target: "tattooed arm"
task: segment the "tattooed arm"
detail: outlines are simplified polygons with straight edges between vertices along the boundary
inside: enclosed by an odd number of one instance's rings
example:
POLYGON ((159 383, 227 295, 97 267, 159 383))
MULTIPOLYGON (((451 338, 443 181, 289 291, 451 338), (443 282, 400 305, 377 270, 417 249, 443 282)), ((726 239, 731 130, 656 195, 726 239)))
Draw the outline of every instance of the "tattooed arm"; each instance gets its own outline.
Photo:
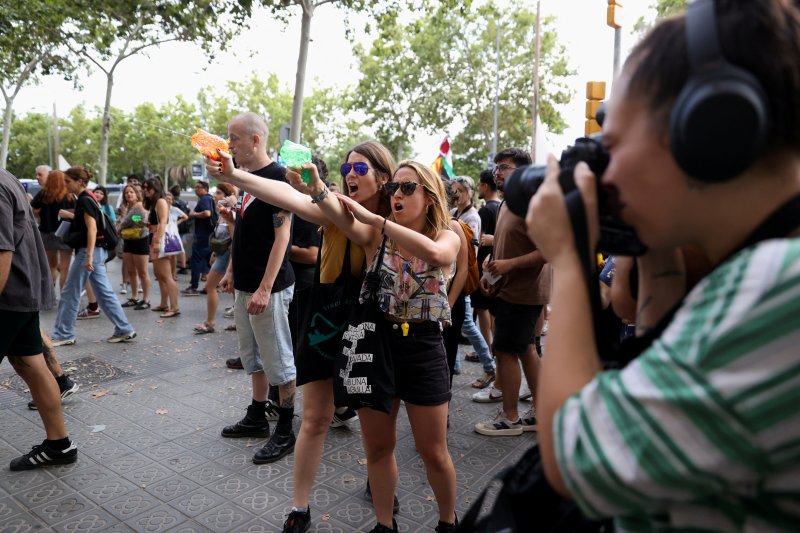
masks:
POLYGON ((637 259, 639 271, 638 294, 636 316, 636 333, 638 337, 644 335, 652 329, 666 313, 678 303, 686 292, 686 266, 683 255, 678 248, 670 250, 652 251, 637 259))

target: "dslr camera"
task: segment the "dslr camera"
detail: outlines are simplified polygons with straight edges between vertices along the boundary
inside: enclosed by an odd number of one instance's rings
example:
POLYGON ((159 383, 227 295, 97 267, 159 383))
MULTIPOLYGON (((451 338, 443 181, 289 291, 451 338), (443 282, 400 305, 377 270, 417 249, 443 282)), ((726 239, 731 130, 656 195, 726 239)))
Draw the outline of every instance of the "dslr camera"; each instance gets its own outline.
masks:
MULTIPOLYGON (((646 251, 646 247, 638 238, 633 228, 618 219, 615 212, 615 194, 601 186, 601 178, 610 161, 609 155, 602 145, 600 135, 592 137, 584 137, 576 139, 575 145, 563 151, 560 161, 559 183, 565 195, 577 189, 574 177, 575 166, 583 160, 597 177, 597 193, 600 223, 600 236, 597 250, 607 254, 631 256, 640 256, 646 251)), ((543 182, 546 174, 546 165, 531 165, 518 168, 506 179, 503 188, 506 202, 510 210, 518 216, 525 218, 531 199, 543 182)))

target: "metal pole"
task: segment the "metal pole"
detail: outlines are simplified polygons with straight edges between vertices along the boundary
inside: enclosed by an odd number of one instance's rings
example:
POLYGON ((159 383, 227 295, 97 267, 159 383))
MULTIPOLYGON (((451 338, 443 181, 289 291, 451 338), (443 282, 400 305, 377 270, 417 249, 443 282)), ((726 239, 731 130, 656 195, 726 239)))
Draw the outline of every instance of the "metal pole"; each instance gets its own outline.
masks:
POLYGON ((500 17, 499 12, 495 12, 496 28, 497 35, 496 44, 496 68, 495 91, 495 95, 493 115, 493 130, 492 153, 492 160, 497 153, 498 148, 498 117, 499 95, 500 70, 501 66, 500 47, 500 17))
POLYGON ((54 155, 55 167, 50 167, 60 170, 60 139, 59 130, 58 117, 56 109, 56 104, 54 101, 53 108, 53 118, 54 128, 53 132, 54 146, 54 155))
POLYGON ((615 77, 619 70, 620 57, 621 41, 621 29, 617 27, 614 31, 614 45, 613 68, 613 76, 615 77))
POLYGON ((52 136, 51 127, 51 122, 48 118, 47 122, 48 136, 48 149, 49 165, 51 169, 56 169, 53 165, 53 156, 52 149, 51 134, 52 136))
POLYGON ((532 160, 536 161, 537 129, 539 110, 539 99, 540 95, 539 91, 540 85, 539 72, 541 49, 540 0, 537 0, 536 23, 535 54, 534 77, 533 111, 532 126, 531 149, 530 153, 532 160))

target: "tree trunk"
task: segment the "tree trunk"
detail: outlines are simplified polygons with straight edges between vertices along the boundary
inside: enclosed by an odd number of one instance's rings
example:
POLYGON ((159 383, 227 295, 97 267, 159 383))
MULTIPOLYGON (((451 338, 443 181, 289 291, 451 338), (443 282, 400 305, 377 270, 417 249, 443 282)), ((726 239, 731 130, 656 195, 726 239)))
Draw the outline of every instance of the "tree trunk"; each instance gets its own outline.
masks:
POLYGON ((4 128, 3 130, 2 143, 0 146, 0 169, 5 169, 6 167, 9 147, 11 130, 11 126, 13 111, 13 97, 10 98, 5 96, 4 128))
POLYGON ((110 121, 110 113, 111 97, 114 79, 113 69, 107 73, 107 87, 104 108, 101 131, 100 148, 100 155, 98 184, 105 186, 107 179, 108 152, 110 121))
POLYGON ((310 30, 314 9, 314 5, 312 0, 302 0, 301 4, 303 9, 300 40, 300 45, 297 66, 290 130, 290 140, 296 143, 300 143, 303 106, 304 83, 305 79, 308 51, 310 40, 310 30))

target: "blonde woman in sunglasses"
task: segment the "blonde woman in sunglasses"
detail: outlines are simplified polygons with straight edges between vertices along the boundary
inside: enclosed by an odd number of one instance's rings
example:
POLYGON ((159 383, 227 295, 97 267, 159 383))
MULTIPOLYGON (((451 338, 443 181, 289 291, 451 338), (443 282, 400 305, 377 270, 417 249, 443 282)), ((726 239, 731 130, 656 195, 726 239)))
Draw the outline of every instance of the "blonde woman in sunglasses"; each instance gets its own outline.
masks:
MULTIPOLYGON (((311 174, 308 191, 323 211, 337 222, 350 239, 370 251, 374 263, 381 262, 378 300, 390 333, 391 357, 394 369, 395 395, 389 414, 366 407, 359 410, 370 484, 378 523, 371 533, 397 532, 397 525, 392 516, 392 502, 397 480, 397 465, 394 453, 396 441, 396 424, 400 401, 404 402, 417 449, 425 465, 428 480, 439 506, 438 532, 456 531, 457 523, 455 512, 456 474, 447 446, 447 418, 450 395, 450 376, 442 338, 442 327, 451 321, 447 287, 461 244, 460 237, 451 229, 444 188, 441 180, 429 167, 407 159, 400 163, 392 181, 384 184, 384 190, 391 198, 391 214, 386 216, 370 211, 353 199, 341 194, 330 194, 310 165, 305 165, 311 174)), ((288 176, 296 186, 300 186, 299 175, 288 176)))

